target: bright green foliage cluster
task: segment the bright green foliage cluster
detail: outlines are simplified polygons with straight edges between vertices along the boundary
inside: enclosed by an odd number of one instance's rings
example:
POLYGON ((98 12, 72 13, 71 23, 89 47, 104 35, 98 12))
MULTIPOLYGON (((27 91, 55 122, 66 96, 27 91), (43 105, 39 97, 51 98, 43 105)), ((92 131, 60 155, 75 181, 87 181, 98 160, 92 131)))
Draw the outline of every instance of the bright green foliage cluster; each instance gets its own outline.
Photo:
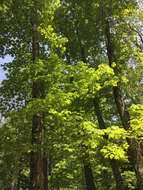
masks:
POLYGON ((31 151, 37 151, 43 146, 47 158, 48 166, 47 173, 48 177, 49 190, 75 189, 82 190, 86 189, 84 171, 84 161, 88 161, 91 166, 94 181, 98 190, 115 190, 115 180, 110 165, 111 160, 117 161, 124 182, 128 189, 135 189, 136 185, 136 177, 128 158, 128 139, 137 139, 142 143, 143 137, 142 74, 143 55, 142 50, 143 43, 140 38, 140 33, 142 17, 142 13, 138 13, 138 5, 136 1, 119 1, 113 0, 112 5, 109 0, 93 2, 95 1, 56 0, 41 0, 43 1, 33 0, 14 1, 9 0, 0 2, 0 16, 2 19, 2 25, 0 22, 0 56, 3 57, 8 54, 12 57, 12 61, 3 65, 7 78, 2 83, 0 89, 0 111, 4 117, 4 121, 0 128, 0 189, 6 190, 10 189, 11 179, 15 178, 15 190, 21 189, 25 190, 29 188, 30 172, 30 157, 31 151), (125 130, 122 125, 115 103, 112 91, 116 86, 120 83, 127 109, 130 113, 130 128, 125 130), (32 127, 32 116, 39 116, 42 112, 45 116, 45 141, 43 145, 31 145, 32 127), (110 20, 111 37, 114 45, 116 60, 109 65, 107 50, 107 40, 105 35, 106 21, 110 20), (39 58, 33 64, 32 33, 32 22, 36 20, 38 24, 39 58), (33 98, 32 93, 33 83, 41 84, 44 89, 43 94, 38 98, 33 98), (99 109, 105 124, 106 125, 101 127, 98 121, 98 111, 95 107, 95 99, 99 104, 99 109), (115 72, 115 68, 118 68, 118 77, 115 72))
POLYGON ((134 137, 140 139, 138 140, 142 142, 143 140, 143 105, 139 104, 135 105, 132 105, 130 109, 131 115, 132 115, 131 122, 130 136, 134 138, 134 137))

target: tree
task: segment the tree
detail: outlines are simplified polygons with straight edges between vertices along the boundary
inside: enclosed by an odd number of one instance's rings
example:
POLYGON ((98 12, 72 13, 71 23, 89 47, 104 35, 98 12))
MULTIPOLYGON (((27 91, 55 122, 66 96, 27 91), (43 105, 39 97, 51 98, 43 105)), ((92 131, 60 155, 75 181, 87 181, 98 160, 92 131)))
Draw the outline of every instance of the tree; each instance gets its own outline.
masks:
POLYGON ((142 49, 141 26, 140 24, 141 16, 137 10, 138 6, 138 2, 134 1, 88 1, 63 0, 41 1, 36 0, 30 1, 2 1, 0 8, 0 13, 4 27, 0 29, 0 34, 2 45, 0 51, 1 57, 9 53, 13 58, 12 62, 2 65, 7 72, 7 79, 3 81, 0 89, 1 101, 0 109, 2 114, 5 118, 5 123, 0 127, 2 141, 0 155, 1 173, 6 173, 5 177, 1 178, 0 183, 3 189, 38 189, 42 190, 63 189, 111 189, 142 189, 142 175, 141 171, 142 165, 142 110, 141 101, 142 95, 141 91, 142 85, 142 49), (135 167, 136 177, 133 170, 135 167), (136 180, 139 182, 137 187, 136 180), (136 39, 132 36, 136 35, 136 39), (130 86, 129 90, 126 86, 130 86), (132 89, 136 86, 136 90, 132 89))

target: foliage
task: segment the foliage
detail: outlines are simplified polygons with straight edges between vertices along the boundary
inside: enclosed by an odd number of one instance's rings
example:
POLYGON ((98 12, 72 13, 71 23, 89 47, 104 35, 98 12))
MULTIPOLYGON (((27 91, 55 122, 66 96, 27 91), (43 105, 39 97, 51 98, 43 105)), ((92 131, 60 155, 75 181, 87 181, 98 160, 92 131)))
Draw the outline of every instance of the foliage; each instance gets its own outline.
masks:
POLYGON ((111 190, 115 190, 115 180, 109 164, 112 159, 116 160, 121 171, 124 182, 130 190, 136 188, 136 176, 130 169, 130 165, 127 154, 129 146, 128 139, 133 138, 139 140, 142 144, 143 138, 143 132, 142 128, 143 122, 142 89, 142 64, 143 60, 141 31, 142 27, 142 14, 140 10, 138 11, 139 2, 133 0, 129 1, 108 1, 92 1, 58 0, 42 1, 34 0, 30 1, 26 0, 20 1, 3 0, 0 4, 0 16, 3 20, 0 24, 0 55, 3 57, 8 54, 13 57, 12 61, 2 65, 3 69, 7 71, 6 78, 2 83, 0 89, 0 110, 5 119, 4 123, 0 127, 0 137, 1 141, 0 148, 0 187, 5 190, 10 189, 11 179, 15 178, 15 189, 29 189, 30 171, 30 155, 31 151, 39 150, 41 145, 32 146, 31 142, 32 130, 32 119, 33 115, 40 116, 41 111, 45 116, 45 137, 44 148, 48 164, 48 179, 49 189, 77 189, 81 190, 86 189, 84 171, 84 162, 87 155, 93 172, 93 176, 97 189, 111 190), (130 113, 130 127, 128 130, 123 128, 113 98, 112 89, 120 83, 127 108, 130 113), (110 21, 111 38, 115 45, 116 63, 112 62, 111 68, 109 65, 106 45, 107 41, 105 35, 105 26, 107 21, 110 21), (33 63, 32 52, 32 24, 35 19, 38 23, 38 32, 40 57, 33 63), (41 98, 32 98, 32 86, 35 82, 42 85, 44 89, 44 93, 41 98), (100 110, 106 127, 101 129, 94 103, 96 97, 98 101, 100 110), (116 66, 118 69, 118 77, 114 71, 116 66), (125 169, 128 164, 129 169, 125 169))

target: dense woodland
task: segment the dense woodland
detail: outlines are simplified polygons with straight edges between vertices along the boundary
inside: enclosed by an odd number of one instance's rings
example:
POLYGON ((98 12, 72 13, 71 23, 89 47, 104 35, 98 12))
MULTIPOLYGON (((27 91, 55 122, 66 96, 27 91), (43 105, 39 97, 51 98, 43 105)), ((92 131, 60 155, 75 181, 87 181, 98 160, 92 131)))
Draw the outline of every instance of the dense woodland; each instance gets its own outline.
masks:
POLYGON ((0 130, 0 190, 133 190, 143 190, 143 66, 143 4, 141 0, 17 0, 0 0, 0 55, 2 59, 8 55, 12 57, 11 62, 0 65, 6 73, 6 79, 0 84, 0 111, 1 115, 0 130))

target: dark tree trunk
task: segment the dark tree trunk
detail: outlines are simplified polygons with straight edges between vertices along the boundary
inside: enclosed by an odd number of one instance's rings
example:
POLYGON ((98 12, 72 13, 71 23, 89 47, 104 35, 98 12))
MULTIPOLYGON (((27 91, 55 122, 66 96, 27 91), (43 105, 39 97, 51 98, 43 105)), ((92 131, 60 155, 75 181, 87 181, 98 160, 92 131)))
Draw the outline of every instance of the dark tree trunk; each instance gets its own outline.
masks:
POLYGON ((44 190, 48 190, 48 182, 47 179, 48 181, 47 168, 47 158, 44 154, 44 190))
MULTIPOLYGON (((122 178, 118 165, 116 160, 110 160, 110 162, 113 174, 116 182, 116 186, 117 190, 125 190, 125 189, 122 178)), ((95 97, 94 102, 94 106, 96 115, 98 120, 99 126, 100 129, 104 129, 106 128, 105 125, 102 115, 101 110, 100 112, 99 102, 97 97, 95 97)), ((86 59, 84 49, 82 46, 81 49, 82 61, 86 63, 86 59)))
MULTIPOLYGON (((141 148, 141 144, 135 138, 133 139, 127 139, 129 146, 129 150, 128 152, 129 158, 135 170, 138 182, 139 190, 143 190, 143 153, 141 148)), ((118 81, 117 86, 118 87, 113 87, 113 93, 114 97, 118 112, 119 113, 122 124, 125 129, 128 130, 130 126, 130 117, 125 105, 121 89, 120 84, 118 81)), ((105 33, 107 40, 107 53, 110 67, 112 68, 112 64, 113 62, 117 63, 116 58, 114 52, 114 45, 111 39, 110 30, 110 26, 108 21, 106 24, 106 28, 105 33)), ((118 76, 118 70, 117 65, 112 69, 114 69, 115 75, 118 76)))
MULTIPOLYGON (((110 162, 110 163, 112 170, 114 178, 116 182, 116 189, 119 190, 125 190, 125 185, 124 187, 123 181, 120 170, 119 171, 119 167, 117 161, 115 159, 111 159, 110 162)), ((97 97, 95 97, 94 102, 95 112, 98 120, 99 126, 100 129, 104 129, 106 128, 102 115, 99 105, 99 101, 97 97)), ((107 138, 106 136, 105 138, 107 138)))
POLYGON ((86 189, 89 190, 96 190, 95 183, 94 185, 94 180, 91 167, 90 163, 88 159, 89 158, 85 158, 83 161, 84 169, 84 173, 86 185, 86 189))
MULTIPOLYGON (((45 157, 43 145, 44 145, 44 135, 45 131, 44 120, 44 113, 39 113, 39 115, 33 115, 32 122, 32 144, 34 148, 34 149, 31 153, 31 167, 30 186, 30 190, 47 190, 47 186, 45 177, 45 170, 47 170, 45 162, 45 157)), ((35 22, 32 23, 33 31, 33 63, 34 61, 33 65, 39 58, 39 50, 38 31, 38 24, 35 22)), ((43 83, 42 81, 38 81, 38 82, 33 81, 32 94, 32 98, 34 99, 39 98, 43 98, 44 94, 43 83)))
POLYGON ((10 190, 14 190, 15 183, 15 179, 16 178, 12 177, 10 186, 10 190))
POLYGON ((110 163, 112 169, 113 175, 115 179, 116 183, 116 189, 119 190, 125 190, 125 186, 124 186, 122 177, 119 169, 117 161, 113 159, 112 160, 111 158, 110 163))
MULTIPOLYGON (((87 154, 86 154, 83 160, 84 169, 84 173, 86 185, 86 189, 89 190, 96 190, 96 187, 94 183, 94 180, 91 167, 89 159, 89 155, 87 154)), ((81 45, 81 58, 84 63, 86 63, 86 59, 84 49, 81 45)))
POLYGON ((47 161, 49 162, 47 162, 48 170, 48 175, 50 176, 49 185, 50 183, 49 188, 52 190, 54 189, 53 176, 53 163, 52 165, 53 161, 52 162, 53 158, 53 157, 51 153, 49 153, 47 161))

